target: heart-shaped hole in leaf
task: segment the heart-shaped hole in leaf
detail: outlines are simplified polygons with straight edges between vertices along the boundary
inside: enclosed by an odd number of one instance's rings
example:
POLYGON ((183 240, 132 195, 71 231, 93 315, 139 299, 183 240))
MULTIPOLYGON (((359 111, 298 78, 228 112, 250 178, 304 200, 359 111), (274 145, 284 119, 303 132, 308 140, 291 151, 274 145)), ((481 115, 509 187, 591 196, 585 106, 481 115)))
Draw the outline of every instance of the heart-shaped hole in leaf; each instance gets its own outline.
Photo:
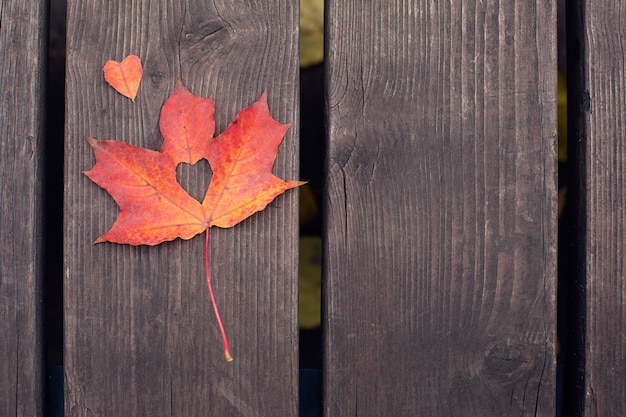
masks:
POLYGON ((179 184, 186 190, 189 195, 201 203, 204 198, 210 183, 213 174, 210 165, 206 159, 200 159, 194 166, 187 163, 179 163, 176 169, 176 177, 179 184))

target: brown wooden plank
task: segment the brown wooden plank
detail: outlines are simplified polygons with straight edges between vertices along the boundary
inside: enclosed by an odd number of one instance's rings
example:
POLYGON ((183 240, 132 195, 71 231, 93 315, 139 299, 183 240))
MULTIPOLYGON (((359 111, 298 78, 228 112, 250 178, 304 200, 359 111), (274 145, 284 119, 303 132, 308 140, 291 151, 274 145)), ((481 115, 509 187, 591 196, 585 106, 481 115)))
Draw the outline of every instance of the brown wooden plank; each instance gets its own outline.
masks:
POLYGON ((626 186, 626 55, 624 51, 626 32, 623 3, 618 2, 573 2, 568 29, 573 37, 571 44, 570 104, 573 139, 570 143, 577 162, 581 202, 579 209, 581 232, 578 282, 583 289, 581 306, 587 311, 581 326, 585 333, 574 339, 579 341, 582 356, 576 364, 583 370, 576 380, 583 387, 584 403, 579 401, 569 415, 600 416, 626 415, 626 270, 624 255, 626 228, 624 190, 626 186))
POLYGON ((0 390, 0 416, 43 416, 43 368, 41 288, 43 275, 42 264, 42 163, 44 143, 45 64, 47 15, 44 1, 5 1, 0 4, 0 104, 0 219, 0 390))
POLYGON ((544 2, 498 1, 467 2, 359 1, 329 0, 327 58, 329 141, 325 282, 325 416, 498 416, 511 415, 554 416, 555 369, 556 161, 556 3, 544 2))
MULTIPOLYGON (((74 0, 68 1, 68 45, 66 142, 65 328, 66 416, 100 415, 105 416, 239 416, 296 415, 297 405, 297 192, 281 196, 265 210, 232 229, 211 231, 211 272, 216 296, 230 340, 234 363, 224 361, 220 336, 209 301, 203 271, 203 237, 166 243, 153 247, 106 244, 91 245, 92 241, 112 225, 119 211, 111 198, 81 173, 94 165, 92 151, 83 138, 85 134, 101 139, 118 139, 153 149, 161 149, 162 140, 157 126, 160 108, 173 89, 179 75, 189 89, 198 96, 214 96, 216 108, 216 133, 222 132, 240 109, 250 105, 267 89, 270 112, 279 121, 293 124, 280 148, 274 172, 287 179, 297 178, 297 35, 297 1, 281 0, 260 2, 138 1, 85 2, 74 0), (116 93, 103 82, 102 67, 107 59, 120 60, 130 52, 141 56, 145 72, 135 104, 116 93)), ((180 180, 196 190, 207 186, 206 169, 187 169, 180 180)))

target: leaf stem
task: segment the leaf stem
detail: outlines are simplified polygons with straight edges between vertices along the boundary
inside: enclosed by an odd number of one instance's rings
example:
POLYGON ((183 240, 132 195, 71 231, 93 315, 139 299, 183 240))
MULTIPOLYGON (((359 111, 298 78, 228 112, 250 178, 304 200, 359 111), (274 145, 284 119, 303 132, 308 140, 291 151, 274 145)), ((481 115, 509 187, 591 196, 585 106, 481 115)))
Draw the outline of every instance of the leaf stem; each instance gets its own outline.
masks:
POLYGON ((211 302, 219 327, 223 341, 225 358, 228 363, 234 360, 230 354, 228 341, 226 335, 219 312, 217 306, 213 292, 210 278, 209 261, 209 233, 210 227, 207 227, 205 234, 204 258, 206 279, 211 302))

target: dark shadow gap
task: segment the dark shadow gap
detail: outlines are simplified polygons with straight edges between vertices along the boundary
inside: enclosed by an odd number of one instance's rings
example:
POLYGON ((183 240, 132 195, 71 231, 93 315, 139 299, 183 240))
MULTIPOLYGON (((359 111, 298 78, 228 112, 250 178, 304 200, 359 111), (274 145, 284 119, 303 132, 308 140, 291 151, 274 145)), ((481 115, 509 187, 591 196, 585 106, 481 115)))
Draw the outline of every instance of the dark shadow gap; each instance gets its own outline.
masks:
MULTIPOLYGON (((304 189, 300 189, 300 280, 307 279, 303 277, 311 268, 310 262, 315 262, 316 255, 321 271, 322 200, 324 183, 324 164, 326 152, 326 133, 324 125, 324 68, 322 64, 300 69, 300 178, 309 181, 304 189), (319 250, 319 255, 314 254, 319 250)), ((322 356, 322 333, 319 323, 305 323, 301 314, 299 337, 299 389, 300 417, 315 417, 321 415, 321 378, 322 356)), ((299 302, 303 304, 303 297, 299 297, 299 302)), ((304 306, 299 305, 301 313, 304 306)), ((321 299, 320 301, 319 309, 321 312, 321 299)))
POLYGON ((567 49, 564 74, 567 79, 567 160, 559 165, 559 186, 565 185, 567 190, 567 200, 559 220, 559 232, 558 263, 559 273, 557 298, 558 302, 557 329, 560 343, 559 368, 561 374, 562 416, 575 417, 584 416, 585 380, 585 338, 586 308, 585 297, 586 287, 585 264, 586 224, 585 183, 585 143, 584 110, 583 57, 584 37, 583 16, 584 4, 583 0, 571 0, 566 2, 563 13, 559 18, 566 26, 566 34, 564 42, 559 42, 567 49))
POLYGON ((44 276, 43 293, 44 316, 43 321, 44 334, 43 338, 44 359, 46 367, 46 417, 63 417, 63 197, 64 147, 65 70, 66 10, 66 0, 52 0, 49 5, 48 64, 46 78, 46 132, 44 144, 43 181, 43 240, 44 244, 43 259, 44 276))

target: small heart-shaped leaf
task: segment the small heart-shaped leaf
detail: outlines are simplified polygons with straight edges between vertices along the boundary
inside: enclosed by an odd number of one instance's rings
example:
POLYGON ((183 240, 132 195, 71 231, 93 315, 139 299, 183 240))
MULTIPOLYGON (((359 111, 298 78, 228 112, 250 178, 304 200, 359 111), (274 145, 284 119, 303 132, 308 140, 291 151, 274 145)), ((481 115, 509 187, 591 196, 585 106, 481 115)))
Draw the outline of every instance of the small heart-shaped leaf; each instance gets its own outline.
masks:
POLYGON ((134 101, 139 87, 143 71, 140 59, 135 55, 128 55, 121 63, 116 61, 111 60, 107 61, 103 69, 105 80, 118 92, 134 101))

